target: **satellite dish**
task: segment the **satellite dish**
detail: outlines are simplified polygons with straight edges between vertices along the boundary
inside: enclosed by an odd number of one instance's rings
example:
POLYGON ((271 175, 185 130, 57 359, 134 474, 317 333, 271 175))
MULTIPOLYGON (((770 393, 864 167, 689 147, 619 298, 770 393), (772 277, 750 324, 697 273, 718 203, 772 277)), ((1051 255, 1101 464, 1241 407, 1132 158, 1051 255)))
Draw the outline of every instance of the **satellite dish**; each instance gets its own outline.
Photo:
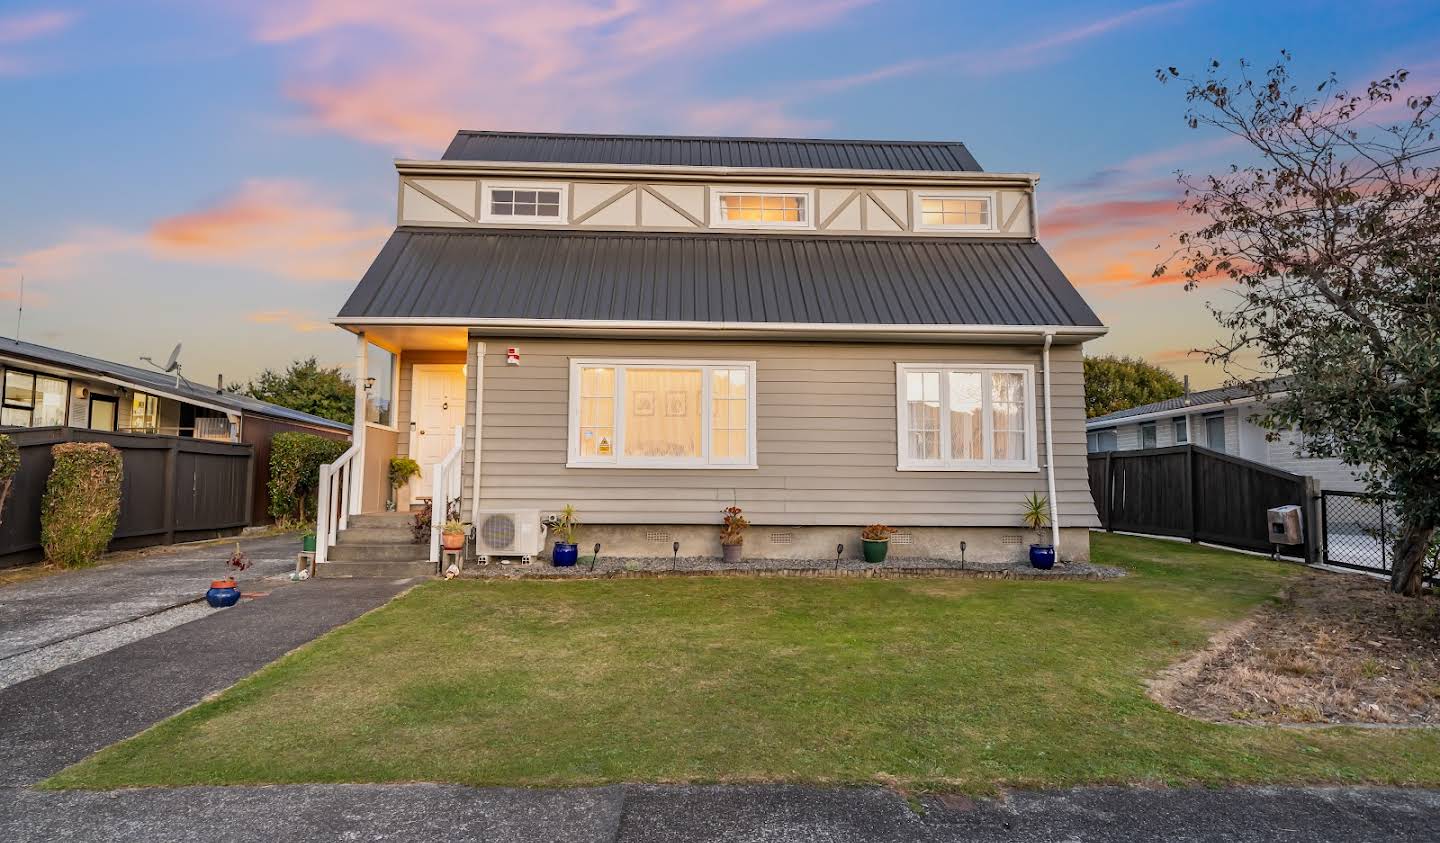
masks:
POLYGON ((183 379, 181 372, 182 367, 178 359, 182 347, 182 343, 177 343, 170 354, 168 359, 163 367, 156 363, 148 356, 141 356, 139 359, 149 364, 153 367, 167 373, 175 373, 175 387, 179 387, 183 379))

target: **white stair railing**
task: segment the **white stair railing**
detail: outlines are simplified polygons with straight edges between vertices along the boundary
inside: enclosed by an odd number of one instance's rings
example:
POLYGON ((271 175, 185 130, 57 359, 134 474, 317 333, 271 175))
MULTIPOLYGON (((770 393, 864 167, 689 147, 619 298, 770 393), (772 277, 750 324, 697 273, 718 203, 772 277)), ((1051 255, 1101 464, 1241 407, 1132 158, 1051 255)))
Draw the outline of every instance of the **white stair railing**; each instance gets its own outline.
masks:
POLYGON ((432 467, 430 563, 438 565, 440 558, 441 536, 443 527, 451 508, 451 503, 460 499, 461 491, 461 455, 463 451, 463 426, 456 426, 453 446, 443 459, 432 467))
POLYGON ((332 463, 322 465, 320 469, 317 500, 316 565, 327 563, 329 550, 335 544, 338 532, 348 527, 348 515, 358 511, 359 487, 354 481, 360 445, 353 445, 332 463))

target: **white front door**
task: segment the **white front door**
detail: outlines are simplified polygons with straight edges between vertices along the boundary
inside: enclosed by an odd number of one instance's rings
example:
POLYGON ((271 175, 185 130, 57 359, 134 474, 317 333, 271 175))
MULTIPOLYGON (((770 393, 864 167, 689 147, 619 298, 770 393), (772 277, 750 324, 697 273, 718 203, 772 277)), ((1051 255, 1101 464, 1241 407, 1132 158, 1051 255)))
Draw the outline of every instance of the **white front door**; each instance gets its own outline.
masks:
POLYGON ((420 465, 422 474, 411 482, 412 499, 433 496, 433 466, 443 460, 454 444, 455 428, 464 423, 465 382, 463 366, 418 364, 413 367, 411 412, 413 424, 411 442, 411 455, 420 465))

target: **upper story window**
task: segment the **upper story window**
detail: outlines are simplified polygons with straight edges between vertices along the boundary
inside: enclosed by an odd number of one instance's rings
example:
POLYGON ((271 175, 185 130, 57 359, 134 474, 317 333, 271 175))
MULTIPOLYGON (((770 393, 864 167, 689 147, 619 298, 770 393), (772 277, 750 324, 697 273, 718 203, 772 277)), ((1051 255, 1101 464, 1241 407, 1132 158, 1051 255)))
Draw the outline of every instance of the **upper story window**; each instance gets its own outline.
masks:
POLYGON ((917 230, 967 230, 982 231, 995 230, 994 219, 993 198, 990 194, 962 193, 915 193, 917 230))
POLYGON ((794 193, 758 191, 715 191, 714 223, 719 226, 754 227, 811 228, 811 198, 808 192, 794 193))
POLYGON ((566 191, 563 186, 539 184, 486 184, 481 221, 497 222, 538 223, 554 224, 564 222, 563 211, 566 191))

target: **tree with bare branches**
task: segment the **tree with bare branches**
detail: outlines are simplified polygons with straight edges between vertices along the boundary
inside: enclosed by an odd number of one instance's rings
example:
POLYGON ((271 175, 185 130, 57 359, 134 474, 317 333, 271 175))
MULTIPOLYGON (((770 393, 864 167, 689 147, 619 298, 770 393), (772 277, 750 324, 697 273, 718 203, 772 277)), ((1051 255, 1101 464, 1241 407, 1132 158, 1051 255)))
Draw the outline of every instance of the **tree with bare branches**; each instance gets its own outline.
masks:
POLYGON ((1405 526, 1395 549, 1391 590, 1411 596, 1420 593, 1424 568, 1440 519, 1440 145, 1436 142, 1437 93, 1407 91, 1408 74, 1404 69, 1369 84, 1362 94, 1344 91, 1333 74, 1313 89, 1300 89, 1291 77, 1289 53, 1261 74, 1243 60, 1231 75, 1216 61, 1196 77, 1171 67, 1157 72, 1158 79, 1186 86, 1188 126, 1228 132, 1253 154, 1252 162, 1200 177, 1181 173, 1182 209, 1196 220, 1196 227, 1177 233, 1177 250, 1154 271, 1157 278, 1178 270, 1189 290, 1212 279, 1233 286, 1232 301, 1210 308, 1230 337, 1207 352, 1235 379, 1256 385, 1276 373, 1287 376, 1287 388, 1268 402, 1260 422, 1273 431, 1298 429, 1311 455, 1337 457, 1362 469, 1369 496, 1391 496, 1405 526), (1260 370, 1239 377, 1240 360, 1258 356, 1260 370))

